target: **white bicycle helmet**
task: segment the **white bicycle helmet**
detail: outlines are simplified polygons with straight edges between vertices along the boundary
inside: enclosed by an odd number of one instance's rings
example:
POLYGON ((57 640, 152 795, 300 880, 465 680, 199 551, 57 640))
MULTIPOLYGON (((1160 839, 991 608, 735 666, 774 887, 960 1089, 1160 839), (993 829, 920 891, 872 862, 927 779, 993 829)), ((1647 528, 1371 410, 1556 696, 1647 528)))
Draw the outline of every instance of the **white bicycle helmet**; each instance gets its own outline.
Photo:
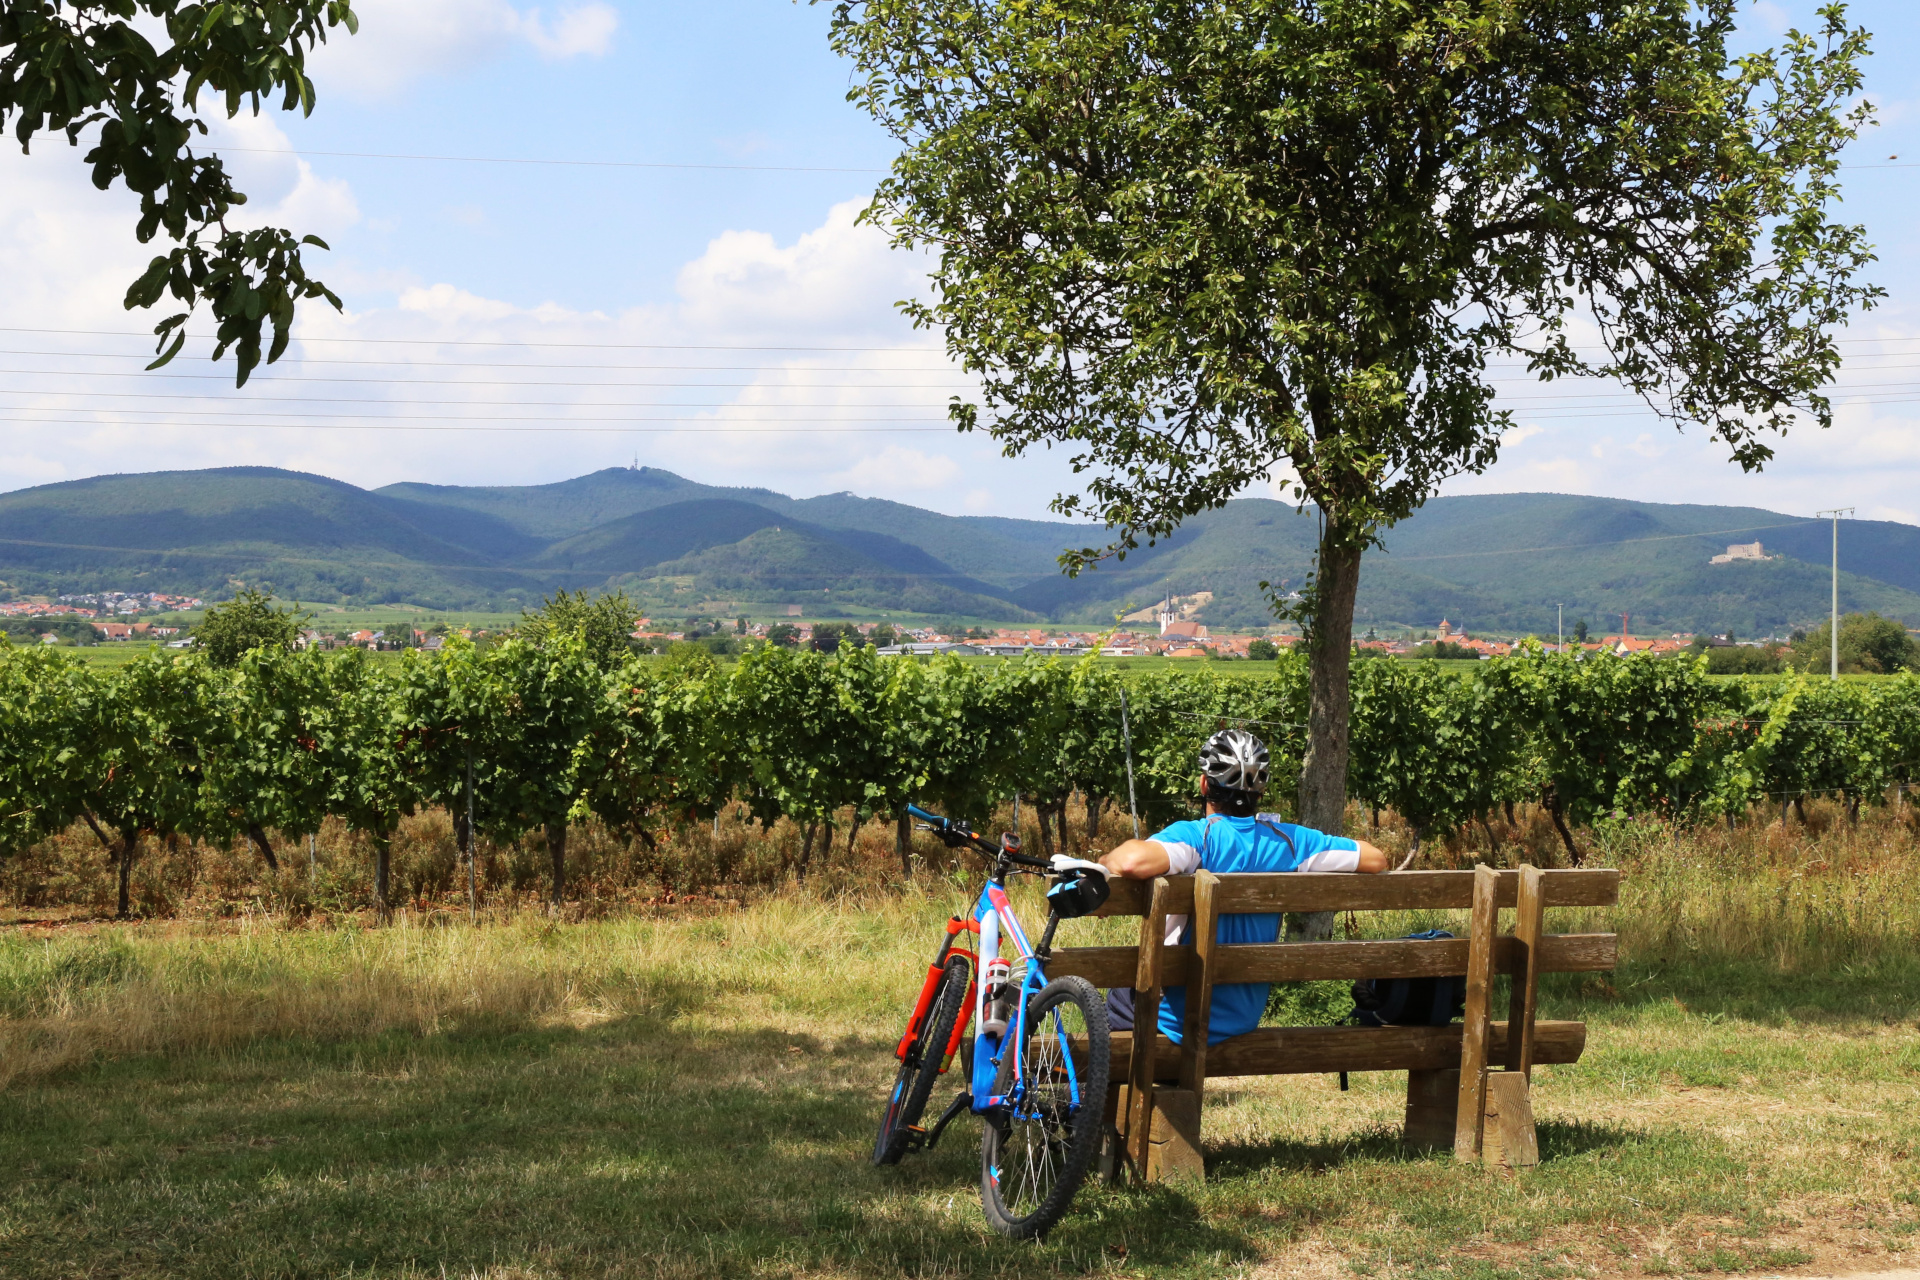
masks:
POLYGON ((1264 743, 1245 729, 1230 728, 1218 731, 1209 738, 1198 753, 1201 772, 1218 787, 1259 796, 1267 788, 1269 775, 1269 752, 1264 743))

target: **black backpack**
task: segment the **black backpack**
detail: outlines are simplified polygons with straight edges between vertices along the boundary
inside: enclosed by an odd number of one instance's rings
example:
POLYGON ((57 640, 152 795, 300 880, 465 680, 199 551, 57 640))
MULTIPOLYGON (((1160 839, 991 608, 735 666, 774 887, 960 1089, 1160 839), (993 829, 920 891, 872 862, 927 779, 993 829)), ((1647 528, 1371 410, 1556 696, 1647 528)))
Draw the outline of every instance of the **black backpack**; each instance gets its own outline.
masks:
MULTIPOLYGON (((1362 1026, 1443 1026, 1464 1013, 1466 980, 1464 975, 1418 978, 1362 979, 1354 982, 1351 989, 1356 1009, 1348 1020, 1362 1026)), ((1409 940, 1447 939, 1456 936, 1447 931, 1435 929, 1408 935, 1409 940)))

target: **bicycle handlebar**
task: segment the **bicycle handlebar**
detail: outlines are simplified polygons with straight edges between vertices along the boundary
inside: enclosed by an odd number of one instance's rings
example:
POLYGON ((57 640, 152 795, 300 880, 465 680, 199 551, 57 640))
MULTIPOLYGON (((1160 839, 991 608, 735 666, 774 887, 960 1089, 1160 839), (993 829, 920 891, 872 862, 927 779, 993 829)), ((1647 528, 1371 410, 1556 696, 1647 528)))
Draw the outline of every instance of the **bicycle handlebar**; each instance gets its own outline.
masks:
POLYGON ((1042 870, 1051 870, 1050 864, 1043 859, 1010 852, 989 841, 965 826, 909 803, 907 810, 910 815, 926 822, 948 843, 970 843, 979 851, 1021 866, 1042 870))

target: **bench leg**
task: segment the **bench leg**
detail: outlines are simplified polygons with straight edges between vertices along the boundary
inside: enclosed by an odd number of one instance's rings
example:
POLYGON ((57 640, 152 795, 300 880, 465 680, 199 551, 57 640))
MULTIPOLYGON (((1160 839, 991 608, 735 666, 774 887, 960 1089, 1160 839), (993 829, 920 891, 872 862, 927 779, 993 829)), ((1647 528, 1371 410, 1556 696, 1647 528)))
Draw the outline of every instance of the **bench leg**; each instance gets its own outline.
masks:
POLYGON ((1166 1182, 1179 1178, 1204 1179, 1204 1164, 1200 1142, 1200 1095, 1194 1091, 1174 1088, 1156 1088, 1153 1097, 1153 1112, 1147 1147, 1146 1180, 1150 1183, 1166 1182))
POLYGON ((1409 1071, 1403 1142, 1408 1150, 1418 1151, 1452 1146, 1455 1138, 1460 1074, 1458 1069, 1409 1071))
POLYGON ((1483 1159, 1487 1166, 1503 1166, 1516 1169, 1536 1167, 1539 1163, 1537 1136, 1531 1105, 1529 1082, 1525 1074, 1517 1071, 1489 1072, 1487 1080, 1483 1159))
POLYGON ((1098 1176, 1110 1182, 1118 1182, 1126 1170, 1126 1131, 1129 1085, 1115 1082, 1109 1085, 1102 1122, 1103 1138, 1097 1168, 1098 1176))

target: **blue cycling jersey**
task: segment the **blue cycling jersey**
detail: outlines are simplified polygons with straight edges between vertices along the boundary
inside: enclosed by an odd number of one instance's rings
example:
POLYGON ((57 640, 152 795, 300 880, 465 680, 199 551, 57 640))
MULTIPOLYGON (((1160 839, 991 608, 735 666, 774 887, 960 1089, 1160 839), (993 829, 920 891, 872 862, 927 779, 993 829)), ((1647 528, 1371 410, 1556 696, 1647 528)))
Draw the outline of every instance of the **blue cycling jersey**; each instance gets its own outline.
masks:
MULTIPOLYGON (((1240 872, 1289 872, 1340 863, 1339 870, 1353 870, 1355 860, 1320 856, 1358 850, 1357 842, 1262 815, 1240 818, 1217 815, 1174 823, 1149 838, 1167 847, 1176 874, 1205 869, 1220 874, 1240 872)), ((1239 983, 1214 985, 1209 1016, 1209 1045, 1256 1028, 1265 1012, 1269 983, 1239 983)), ((1270 943, 1277 942, 1281 917, 1276 913, 1221 915, 1216 940, 1222 943, 1270 943)), ((1176 1042, 1181 1041, 1184 1016, 1184 987, 1166 988, 1158 1017, 1160 1030, 1176 1042)), ((1178 940, 1190 946, 1194 927, 1188 920, 1178 940)))

